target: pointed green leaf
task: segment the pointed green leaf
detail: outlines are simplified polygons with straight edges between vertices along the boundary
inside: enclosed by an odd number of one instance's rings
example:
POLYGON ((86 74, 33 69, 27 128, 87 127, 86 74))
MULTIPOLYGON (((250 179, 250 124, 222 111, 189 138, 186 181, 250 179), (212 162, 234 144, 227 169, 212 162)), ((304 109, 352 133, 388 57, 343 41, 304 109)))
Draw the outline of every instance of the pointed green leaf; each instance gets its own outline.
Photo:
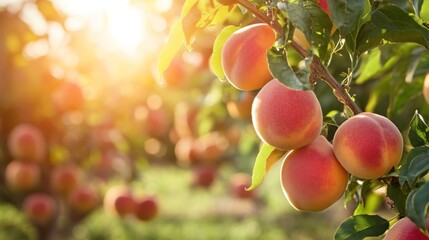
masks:
POLYGON ((285 49, 274 49, 274 48, 268 51, 268 59, 269 67, 270 71, 274 77, 287 86, 293 89, 302 90, 307 90, 311 89, 309 81, 310 68, 310 64, 306 64, 304 68, 299 71, 295 73, 289 65, 285 49))
POLYGON ((311 44, 313 52, 322 59, 324 59, 326 54, 331 35, 332 23, 327 13, 322 10, 315 1, 310 1, 297 0, 293 1, 285 1, 284 5, 280 5, 280 9, 286 12, 287 15, 294 26, 302 31, 311 44))
POLYGON ((382 7, 376 10, 372 14, 372 21, 378 28, 382 30, 382 35, 384 39, 390 42, 412 42, 417 43, 429 49, 429 29, 423 26, 422 22, 408 13, 407 13, 400 8, 394 5, 389 4, 382 7))
POLYGON ((344 194, 344 204, 343 202, 345 209, 346 207, 348 202, 350 202, 356 195, 361 186, 354 177, 351 177, 348 184, 344 194))
POLYGON ((389 227, 389 222, 385 219, 377 215, 355 215, 357 216, 352 216, 347 219, 340 225, 335 234, 335 240, 361 240, 367 237, 374 237, 382 235, 389 227))
POLYGON ((332 21, 339 29, 343 36, 347 35, 356 29, 363 13, 366 5, 366 0, 356 0, 352 1, 344 0, 328 0, 328 4, 330 8, 332 16, 332 21))
POLYGON ((428 127, 423 118, 420 114, 416 112, 412 119, 410 124, 410 128, 408 136, 411 144, 415 147, 423 146, 427 144, 429 144, 428 133, 429 132, 428 127))
POLYGON ((230 25, 222 29, 222 30, 216 38, 214 42, 212 56, 211 54, 210 61, 210 66, 211 70, 220 80, 224 80, 225 78, 222 66, 221 59, 222 51, 224 44, 229 37, 232 33, 239 29, 239 27, 230 25))
POLYGON ((394 209, 396 209, 401 216, 405 216, 406 213, 405 209, 407 196, 408 195, 403 192, 402 191, 398 182, 394 183, 392 183, 388 185, 387 186, 387 195, 389 198, 389 199, 393 201, 393 205, 394 209))
POLYGON ((425 232, 427 232, 426 225, 426 217, 428 209, 429 201, 429 183, 425 183, 425 184, 414 190, 410 193, 406 201, 406 213, 409 218, 421 229, 425 232))
POLYGON ((159 56, 158 60, 157 65, 158 78, 164 73, 177 53, 181 47, 183 42, 184 37, 183 35, 181 23, 178 21, 174 23, 173 24, 170 30, 168 39, 166 43, 161 50, 159 56))
POLYGON ((419 148, 414 148, 408 155, 405 163, 401 167, 399 174, 399 183, 402 185, 406 183, 410 188, 414 187, 416 182, 429 170, 429 148, 425 147, 421 147, 419 148))
POLYGON ((285 157, 286 151, 280 150, 273 147, 264 143, 261 148, 256 158, 252 174, 252 183, 248 190, 251 190, 258 186, 263 180, 266 174, 274 163, 281 159, 282 159, 284 155, 285 157))

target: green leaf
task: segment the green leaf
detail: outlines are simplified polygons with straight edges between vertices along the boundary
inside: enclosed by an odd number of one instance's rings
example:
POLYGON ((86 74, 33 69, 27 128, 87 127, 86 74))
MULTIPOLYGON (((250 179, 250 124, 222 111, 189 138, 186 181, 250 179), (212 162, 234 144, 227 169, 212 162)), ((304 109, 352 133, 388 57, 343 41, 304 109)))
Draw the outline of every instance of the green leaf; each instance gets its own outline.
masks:
POLYGON ((239 29, 240 27, 230 25, 222 29, 222 30, 216 38, 214 42, 212 56, 211 54, 210 61, 210 67, 212 71, 219 79, 224 80, 225 78, 222 66, 221 59, 222 51, 224 44, 229 37, 230 37, 232 33, 239 29))
POLYGON ((196 26, 202 16, 201 12, 198 8, 198 0, 186 0, 182 8, 181 16, 181 20, 183 31, 185 38, 186 45, 187 45, 189 49, 191 45, 191 38, 193 34, 196 30, 197 28, 196 26))
POLYGON ((360 20, 366 4, 366 0, 356 0, 352 1, 346 0, 328 0, 328 4, 330 9, 334 9, 331 12, 332 16, 332 20, 334 24, 338 27, 343 36, 347 35, 356 29, 360 20))
POLYGON ((286 152, 287 151, 276 149, 277 148, 271 146, 264 143, 261 148, 256 158, 252 174, 252 183, 248 190, 251 190, 258 186, 263 180, 266 174, 274 163, 281 159, 285 156, 286 152))
POLYGON ((413 188, 418 179, 422 177, 429 169, 429 148, 423 147, 418 148, 414 148, 408 155, 405 163, 401 167, 399 174, 399 182, 401 185, 408 184, 409 188, 413 188))
POLYGON ((413 5, 414 11, 416 16, 419 17, 420 15, 420 11, 422 8, 423 2, 425 1, 421 0, 411 0, 411 1, 413 5))
POLYGON ((324 59, 326 54, 331 35, 332 23, 328 15, 317 5, 316 1, 310 1, 297 0, 293 1, 285 1, 284 5, 280 5, 280 9, 286 12, 287 16, 294 26, 302 31, 311 44, 313 52, 322 59, 324 59))
POLYGON ((376 75, 381 73, 386 67, 386 65, 382 65, 380 61, 380 57, 381 51, 378 49, 374 49, 367 54, 362 57, 362 65, 360 68, 360 74, 358 78, 355 81, 356 84, 362 84, 376 76, 376 75))
POLYGON ((382 32, 382 36, 384 40, 391 42, 412 42, 417 43, 429 49, 429 30, 425 27, 423 25, 421 21, 407 13, 397 6, 388 4, 383 6, 372 13, 372 21, 382 32))
POLYGON ((302 90, 307 90, 311 89, 309 81, 310 68, 308 63, 303 69, 295 73, 292 69, 289 64, 287 59, 287 55, 285 49, 274 49, 274 48, 268 51, 268 59, 269 67, 270 71, 274 77, 287 86, 293 89, 302 90))
POLYGON ((414 190, 410 193, 406 201, 406 213, 409 218, 422 230, 427 233, 426 224, 426 217, 428 208, 429 200, 429 183, 425 183, 425 184, 414 190))
POLYGON ((180 21, 178 21, 172 24, 169 34, 169 37, 166 43, 162 48, 160 52, 158 60, 157 65, 158 78, 164 73, 170 64, 174 57, 181 47, 184 39, 182 28, 180 21))
POLYGON ((410 129, 408 135, 410 142, 414 148, 415 147, 423 146, 429 143, 429 139, 428 138, 429 132, 428 127, 424 120, 422 116, 416 112, 413 117, 410 124, 410 129))
POLYGON ((351 177, 348 184, 344 194, 345 195, 344 200, 344 207, 346 208, 347 203, 350 202, 357 193, 361 186, 357 181, 358 180, 354 177, 351 177))
POLYGON ((365 215, 358 215, 352 216, 347 219, 340 225, 335 234, 335 240, 361 240, 367 237, 374 237, 382 235, 389 227, 389 222, 385 219, 377 215, 369 215, 363 214, 365 215))
POLYGON ((403 192, 402 191, 400 186, 398 182, 394 183, 392 183, 388 185, 387 186, 387 195, 393 202, 393 206, 398 212, 401 216, 405 216, 406 212, 405 209, 407 196, 408 195, 403 192))

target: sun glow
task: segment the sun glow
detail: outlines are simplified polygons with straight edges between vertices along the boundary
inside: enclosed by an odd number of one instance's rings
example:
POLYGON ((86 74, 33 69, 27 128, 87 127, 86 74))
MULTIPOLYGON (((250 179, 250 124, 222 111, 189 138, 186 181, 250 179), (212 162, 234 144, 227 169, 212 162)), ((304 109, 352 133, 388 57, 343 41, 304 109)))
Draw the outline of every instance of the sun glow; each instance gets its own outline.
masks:
MULTIPOLYGON (((58 7, 74 20, 83 21, 90 25, 92 30, 101 34, 97 36, 104 45, 111 50, 119 50, 131 53, 135 52, 138 47, 144 42, 147 36, 147 26, 145 12, 143 8, 136 4, 132 5, 126 0, 93 0, 89 1, 85 0, 76 0, 72 1, 66 0, 56 0, 55 3, 58 7)), ((78 23, 74 23, 74 25, 79 25, 78 23)))

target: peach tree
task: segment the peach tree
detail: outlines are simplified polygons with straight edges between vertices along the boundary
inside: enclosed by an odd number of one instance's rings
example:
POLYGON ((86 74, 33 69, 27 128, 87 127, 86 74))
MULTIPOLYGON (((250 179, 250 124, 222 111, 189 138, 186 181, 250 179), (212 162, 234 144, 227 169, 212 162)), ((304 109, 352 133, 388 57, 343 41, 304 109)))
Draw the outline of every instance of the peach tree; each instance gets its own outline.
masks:
POLYGON ((210 68, 219 80, 232 85, 241 91, 254 91, 257 95, 252 105, 252 122, 261 141, 261 147, 254 163, 251 189, 257 187, 275 162, 282 161, 281 181, 284 193, 291 204, 298 210, 314 212, 324 210, 343 196, 344 207, 352 210, 353 214, 340 225, 334 235, 334 239, 361 239, 387 234, 386 238, 398 239, 412 236, 427 239, 428 230, 426 226, 429 185, 425 176, 429 169, 429 130, 426 120, 429 115, 429 51, 429 2, 421 0, 263 0, 186 0, 183 5, 181 16, 171 27, 169 38, 161 52, 158 63, 158 73, 162 74, 181 47, 186 46, 191 52, 193 44, 199 41, 197 33, 213 28, 219 31, 213 45, 213 50, 210 60, 210 68), (376 211, 379 205, 384 205, 395 214, 392 219, 386 219, 376 211), (405 228, 414 230, 410 232, 399 230, 400 219, 408 224, 405 228), (375 201, 373 195, 382 196, 375 201))

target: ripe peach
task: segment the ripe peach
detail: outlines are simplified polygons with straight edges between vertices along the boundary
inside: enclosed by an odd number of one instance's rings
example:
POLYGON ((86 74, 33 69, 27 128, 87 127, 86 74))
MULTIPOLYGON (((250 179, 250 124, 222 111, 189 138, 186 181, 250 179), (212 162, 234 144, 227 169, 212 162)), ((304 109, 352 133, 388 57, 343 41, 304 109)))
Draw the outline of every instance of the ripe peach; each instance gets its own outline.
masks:
POLYGON ((24 161, 14 160, 8 164, 5 170, 5 178, 7 186, 11 189, 17 191, 25 191, 32 190, 40 184, 41 178, 41 172, 40 167, 36 164, 32 162, 28 162, 24 161))
POLYGON ((176 105, 174 113, 174 128, 180 138, 184 137, 193 136, 196 134, 197 128, 197 116, 200 108, 187 102, 181 102, 176 105))
POLYGON ((330 17, 331 19, 331 14, 328 4, 328 0, 319 0, 318 4, 330 17))
POLYGON ((290 89, 275 78, 263 87, 257 95, 252 105, 252 121, 256 132, 261 139, 266 143, 279 149, 289 150, 301 147, 313 141, 320 133, 322 127, 323 119, 321 107, 316 96, 313 91, 303 91, 290 89))
POLYGON ((135 214, 137 218, 143 221, 148 221, 153 219, 158 213, 158 203, 155 197, 151 196, 147 196, 136 200, 136 209, 135 214))
POLYGON ((104 197, 104 209, 111 214, 123 217, 127 215, 135 213, 135 202, 130 189, 120 186, 116 186, 109 189, 106 193, 104 197))
POLYGON ((76 83, 68 81, 65 81, 54 93, 53 98, 54 106, 61 112, 66 112, 75 111, 81 109, 84 104, 84 96, 81 87, 76 83))
POLYGON ((251 177, 246 173, 235 173, 235 174, 231 176, 230 182, 231 192, 234 197, 242 199, 251 199, 255 197, 255 190, 247 190, 245 189, 251 186, 251 177))
POLYGON ((213 166, 207 165, 203 165, 193 169, 193 186, 195 186, 205 188, 209 188, 213 183, 216 178, 217 174, 217 169, 213 166))
POLYGON ((294 208, 304 211, 321 211, 329 207, 337 201, 342 195, 348 183, 348 173, 336 159, 332 149, 332 145, 328 142, 326 138, 322 136, 318 136, 313 142, 301 148, 292 150, 286 157, 281 167, 281 182, 284 194, 294 208))
POLYGON ((270 49, 275 42, 276 38, 276 33, 270 26, 264 23, 259 23, 246 26, 232 34, 225 43, 224 47, 223 47, 221 60, 224 73, 228 81, 236 88, 240 90, 249 91, 259 89, 272 79, 272 76, 269 70, 267 55, 267 50, 270 49))
POLYGON ((177 56, 171 61, 171 63, 170 64, 163 74, 160 80, 160 84, 165 87, 177 88, 182 87, 186 87, 189 82, 189 76, 187 76, 186 64, 181 57, 177 56))
POLYGON ((429 104, 429 73, 428 73, 425 78, 424 80, 423 91, 423 95, 427 103, 429 104))
POLYGON ((33 125, 23 123, 15 126, 10 133, 8 139, 8 146, 10 153, 13 157, 17 159, 30 160, 34 160, 38 161, 42 160, 46 157, 47 153, 47 148, 46 143, 41 131, 33 125))
POLYGON ((23 206, 23 210, 29 219, 35 223, 40 225, 44 225, 48 223, 54 219, 57 209, 56 203, 54 199, 50 196, 44 193, 35 193, 28 196, 24 201, 23 206))
POLYGON ((219 161, 225 156, 229 146, 229 141, 225 136, 218 132, 214 131, 199 137, 194 144, 195 151, 198 159, 207 163, 211 163, 219 161))
MULTIPOLYGON (((407 217, 404 217, 394 224, 387 233, 384 239, 385 240, 429 240, 429 237, 424 234, 419 228, 412 220, 407 217)), ((426 222, 426 228, 429 229, 429 218, 426 222)))
POLYGON ((149 109, 146 125, 146 130, 149 136, 156 138, 161 138, 165 137, 168 133, 170 129, 170 122, 169 117, 167 112, 164 108, 161 108, 157 109, 149 109))
POLYGON ((246 92, 242 92, 237 100, 232 100, 226 103, 227 110, 229 114, 232 118, 239 119, 251 119, 251 108, 255 95, 253 92, 248 91, 246 92))
POLYGON ((403 150, 403 141, 401 133, 395 125, 386 117, 373 113, 366 112, 355 115, 343 123, 337 130, 333 139, 333 146, 334 152, 338 160, 346 170, 356 177, 366 179, 374 179, 382 176, 389 172, 393 166, 397 165, 401 159, 403 150))
POLYGON ((69 196, 68 201, 69 204, 71 209, 76 213, 81 215, 82 214, 86 214, 95 209, 97 206, 100 200, 98 195, 96 191, 92 188, 88 186, 79 186, 72 191, 69 196))
POLYGON ((193 165, 198 162, 199 158, 198 160, 197 152, 195 144, 196 139, 195 139, 191 137, 186 137, 179 139, 175 146, 175 154, 177 162, 179 165, 188 166, 193 165))
POLYGON ((51 174, 50 178, 50 182, 52 190, 55 193, 62 196, 66 196, 78 185, 79 179, 79 171, 75 166, 71 165, 62 165, 64 166, 59 166, 54 169, 51 174))

